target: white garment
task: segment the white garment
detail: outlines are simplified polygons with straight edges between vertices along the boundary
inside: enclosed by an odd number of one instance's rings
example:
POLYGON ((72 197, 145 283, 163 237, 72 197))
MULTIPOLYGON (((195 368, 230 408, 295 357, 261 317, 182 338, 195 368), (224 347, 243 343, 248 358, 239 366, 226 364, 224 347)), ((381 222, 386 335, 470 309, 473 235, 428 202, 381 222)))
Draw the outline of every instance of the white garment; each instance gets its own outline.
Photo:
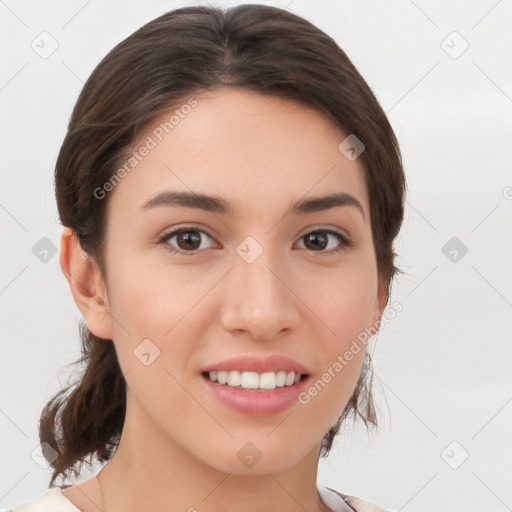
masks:
MULTIPOLYGON (((36 499, 22 504, 7 512, 82 512, 75 505, 62 494, 62 489, 57 486, 46 490, 43 494, 36 499)), ((334 512, 385 512, 384 510, 372 504, 361 499, 344 495, 345 499, 340 496, 336 491, 324 486, 318 485, 317 490, 323 502, 334 512)))
POLYGON ((62 489, 59 487, 52 487, 54 488, 49 488, 40 496, 36 499, 22 504, 7 512, 82 512, 77 507, 62 494, 62 489))

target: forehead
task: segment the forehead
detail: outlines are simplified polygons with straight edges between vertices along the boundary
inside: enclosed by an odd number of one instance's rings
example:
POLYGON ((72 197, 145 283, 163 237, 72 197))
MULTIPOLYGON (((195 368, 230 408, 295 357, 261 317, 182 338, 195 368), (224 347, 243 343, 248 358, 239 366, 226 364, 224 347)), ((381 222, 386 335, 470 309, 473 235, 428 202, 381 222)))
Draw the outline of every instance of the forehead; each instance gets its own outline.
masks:
POLYGON ((130 205, 141 207, 151 195, 164 190, 185 190, 224 197, 238 207, 253 208, 264 203, 270 205, 288 204, 306 195, 321 195, 326 193, 345 192, 355 195, 368 212, 368 200, 365 182, 365 171, 362 159, 348 160, 338 148, 347 135, 320 113, 312 108, 295 101, 232 88, 223 88, 193 95, 149 123, 130 149, 138 155, 121 181, 111 193, 112 208, 120 201, 130 198, 130 205))

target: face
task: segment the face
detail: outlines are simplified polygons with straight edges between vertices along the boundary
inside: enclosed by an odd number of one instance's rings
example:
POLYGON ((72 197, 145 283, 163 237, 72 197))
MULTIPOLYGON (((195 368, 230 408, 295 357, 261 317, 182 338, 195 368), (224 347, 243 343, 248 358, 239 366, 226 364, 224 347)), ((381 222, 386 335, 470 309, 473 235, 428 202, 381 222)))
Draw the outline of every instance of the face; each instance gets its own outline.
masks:
POLYGON ((168 133, 161 128, 173 112, 158 117, 132 148, 144 155, 109 193, 105 265, 109 315, 106 319, 128 387, 127 423, 135 425, 145 441, 174 456, 177 452, 218 470, 243 474, 262 474, 290 469, 311 453, 318 453, 321 439, 336 420, 351 395, 360 372, 365 350, 353 351, 349 362, 344 356, 359 334, 378 320, 383 304, 371 232, 369 203, 361 158, 350 162, 337 148, 346 136, 317 112, 292 101, 227 88, 196 95, 196 105, 181 109, 168 133), (340 193, 336 203, 308 200, 340 193), (203 374, 208 369, 212 378, 229 379, 227 385, 211 381, 203 374), (195 193, 217 199, 193 199, 195 193), (248 462, 251 455, 262 458, 255 464, 248 462))

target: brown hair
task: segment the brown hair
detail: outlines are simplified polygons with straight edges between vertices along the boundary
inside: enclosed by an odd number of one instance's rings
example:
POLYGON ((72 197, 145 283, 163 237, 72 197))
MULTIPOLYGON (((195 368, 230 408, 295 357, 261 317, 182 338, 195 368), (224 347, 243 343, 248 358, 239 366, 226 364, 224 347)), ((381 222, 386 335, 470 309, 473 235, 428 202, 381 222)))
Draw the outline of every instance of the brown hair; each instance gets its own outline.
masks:
MULTIPOLYGON (((130 154, 131 145, 150 122, 191 95, 224 86, 241 89, 298 101, 325 115, 346 134, 355 134, 365 146, 363 158, 370 201, 372 233, 379 277, 389 290, 395 272, 393 243, 402 223, 405 182, 398 142, 385 114, 371 90, 344 52, 333 39, 305 19, 275 7, 248 4, 226 9, 200 6, 175 9, 148 23, 120 43, 103 58, 84 85, 73 111, 56 164, 55 175, 56 198, 61 222, 75 232, 84 251, 96 260, 101 273, 105 277, 103 254, 105 238, 107 200, 99 200, 93 192, 105 184, 130 154)), ((109 461, 118 445, 124 424, 126 400, 126 383, 118 361, 113 341, 95 337, 81 320, 82 357, 77 361, 86 367, 81 378, 57 393, 45 406, 40 417, 39 433, 41 444, 46 443, 57 452, 49 461, 53 468, 50 487, 58 476, 80 475, 76 465, 96 457, 101 462, 109 461)), ((349 415, 362 418, 367 426, 377 424, 371 393, 371 361, 368 353, 354 392, 339 418, 323 438, 321 455, 326 456, 342 423, 349 415)))

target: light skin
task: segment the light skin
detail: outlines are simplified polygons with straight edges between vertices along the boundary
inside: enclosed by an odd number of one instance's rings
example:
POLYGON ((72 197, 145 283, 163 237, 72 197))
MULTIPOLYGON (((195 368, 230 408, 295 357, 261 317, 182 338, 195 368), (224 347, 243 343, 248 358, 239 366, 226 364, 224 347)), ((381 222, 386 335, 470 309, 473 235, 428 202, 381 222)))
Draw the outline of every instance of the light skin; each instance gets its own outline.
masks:
MULTIPOLYGON (((246 511, 276 510, 286 512, 326 510, 316 491, 317 468, 322 438, 336 420, 352 394, 361 369, 365 350, 361 350, 308 404, 295 403, 283 412, 264 416, 250 416, 228 408, 206 390, 199 371, 207 365, 237 355, 283 354, 305 365, 314 383, 350 346, 359 333, 375 325, 386 306, 386 286, 378 277, 371 231, 369 202, 361 157, 351 162, 337 148, 346 135, 319 113, 293 101, 225 88, 194 95, 198 103, 108 195, 108 218, 104 281, 94 260, 86 258, 71 230, 65 228, 61 243, 61 265, 76 302, 88 326, 96 336, 113 340, 127 384, 127 414, 120 446, 100 473, 106 512, 151 510, 246 511), (186 191, 221 197, 238 208, 232 215, 166 205, 142 208, 146 202, 162 191, 186 191), (364 213, 353 204, 313 212, 285 214, 293 202, 339 192, 349 194, 359 202, 364 213), (264 251, 250 264, 235 249, 250 235, 264 251), (133 352, 148 337, 161 353, 148 367, 133 352), (236 454, 249 441, 263 454, 255 465, 247 468, 236 454), (189 225, 196 242, 180 241, 178 235, 158 244, 159 237, 189 225), (327 231, 335 231, 351 241, 353 245, 335 253, 345 243, 327 231), (307 234, 319 232, 321 238, 308 243, 307 234), (198 252, 184 256, 168 249, 198 252)), ((96 478, 64 490, 64 494, 83 511, 97 511, 102 499, 96 478)), ((157 118, 132 148, 136 150, 169 114, 157 118)))

